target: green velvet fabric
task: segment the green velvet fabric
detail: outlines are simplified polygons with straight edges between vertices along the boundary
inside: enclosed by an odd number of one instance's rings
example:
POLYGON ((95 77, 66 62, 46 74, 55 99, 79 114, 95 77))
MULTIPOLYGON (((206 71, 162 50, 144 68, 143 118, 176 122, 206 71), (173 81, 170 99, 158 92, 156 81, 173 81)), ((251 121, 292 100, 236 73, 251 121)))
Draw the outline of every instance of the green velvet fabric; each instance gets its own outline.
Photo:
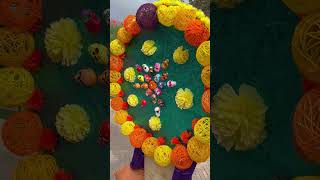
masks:
MULTIPOLYGON (((201 102, 201 97, 204 90, 200 75, 201 75, 202 66, 197 61, 195 57, 196 48, 188 45, 184 38, 183 32, 175 30, 174 28, 168 28, 160 25, 153 31, 142 31, 138 36, 133 39, 127 49, 127 55, 125 61, 125 68, 130 67, 135 67, 136 64, 147 64, 148 66, 152 66, 157 62, 161 63, 164 59, 168 58, 170 61, 168 69, 159 71, 161 72, 159 73, 168 72, 169 75, 168 80, 172 80, 177 82, 177 85, 173 88, 166 87, 162 89, 162 94, 159 98, 163 99, 165 103, 165 107, 161 108, 161 116, 160 116, 162 127, 159 132, 154 132, 155 137, 164 136, 168 145, 172 137, 179 137, 182 132, 191 128, 193 118, 200 118, 206 116, 202 109, 201 102), (175 100, 176 91, 180 88, 188 88, 193 92, 194 96, 193 102, 194 104, 192 108, 186 110, 182 110, 177 107, 175 100), (179 47, 180 45, 189 50, 189 60, 184 64, 180 65, 174 63, 172 56, 175 49, 179 47), (149 57, 144 55, 140 50, 145 40, 154 40, 158 49, 155 54, 149 57)), ((133 88, 133 84, 125 81, 122 86, 125 93, 125 100, 129 94, 135 94, 138 96, 140 103, 143 98, 147 101, 147 106, 143 108, 139 105, 135 107, 130 107, 128 111, 134 118, 135 123, 149 130, 147 132, 152 132, 147 124, 150 117, 155 115, 154 108, 158 105, 154 105, 151 101, 151 97, 147 97, 144 89, 137 89, 133 88)))
POLYGON ((213 13, 212 18, 214 37, 214 44, 212 47, 212 55, 213 73, 212 80, 214 85, 212 90, 214 94, 225 83, 229 83, 237 91, 241 83, 246 83, 255 86, 269 108, 266 114, 266 119, 268 136, 266 140, 254 150, 243 152, 239 152, 233 151, 227 152, 221 147, 215 143, 212 143, 212 150, 211 159, 212 165, 211 170, 213 179, 233 180, 237 179, 254 180, 268 180, 272 175, 288 176, 320 174, 320 166, 314 165, 304 162, 296 152, 293 141, 292 120, 292 116, 295 106, 302 94, 301 78, 292 59, 291 50, 291 40, 295 26, 298 22, 298 18, 279 0, 248 0, 238 7, 234 9, 226 10, 218 9, 213 13))

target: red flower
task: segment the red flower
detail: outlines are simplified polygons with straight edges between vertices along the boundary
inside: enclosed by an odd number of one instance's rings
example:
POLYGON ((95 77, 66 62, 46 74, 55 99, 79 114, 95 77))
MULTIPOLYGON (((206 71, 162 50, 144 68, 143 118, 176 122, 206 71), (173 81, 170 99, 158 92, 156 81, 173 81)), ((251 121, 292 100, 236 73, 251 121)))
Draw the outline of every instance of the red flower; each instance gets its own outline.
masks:
POLYGON ((117 82, 117 83, 122 84, 124 80, 124 78, 122 76, 117 82))
POLYGON ((147 137, 152 137, 153 135, 151 133, 147 133, 147 137))
POLYGON ((119 97, 123 97, 125 95, 123 90, 121 90, 118 94, 119 97))
POLYGON ((122 106, 122 108, 123 110, 127 110, 129 106, 127 102, 124 102, 122 106))
POLYGON ((124 59, 126 56, 125 52, 124 54, 119 55, 118 57, 122 59, 124 59))
POLYGON ((33 92, 32 96, 29 99, 26 104, 26 108, 29 109, 34 110, 40 112, 43 107, 44 102, 43 101, 43 95, 41 91, 39 90, 41 89, 35 89, 33 92))
POLYGON ((95 15, 97 14, 91 14, 89 19, 85 24, 89 32, 96 33, 101 31, 101 20, 95 15))
POLYGON ((163 145, 165 143, 165 139, 162 137, 158 137, 157 141, 158 139, 158 144, 161 145, 163 145))
POLYGON ((64 171, 65 170, 61 170, 57 172, 54 177, 54 180, 72 180, 72 176, 64 171))
POLYGON ((48 128, 44 128, 40 139, 40 149, 43 150, 53 152, 57 144, 57 135, 52 129, 48 128))
POLYGON ((192 128, 193 130, 196 123, 197 123, 199 119, 197 118, 196 118, 192 120, 192 128))
POLYGON ((180 137, 182 141, 182 142, 186 144, 191 136, 192 136, 191 132, 185 131, 183 131, 180 136, 180 137))
POLYGON ((24 61, 23 66, 26 69, 30 71, 34 71, 33 72, 38 70, 40 66, 41 58, 41 51, 37 49, 38 50, 36 50, 32 53, 31 57, 30 57, 26 60, 24 61))
POLYGON ((179 138, 175 137, 174 136, 171 140, 171 144, 178 145, 176 144, 181 144, 179 138))
POLYGON ((303 87, 303 92, 305 93, 317 87, 320 87, 320 84, 306 80, 307 79, 303 79, 302 85, 303 87))
POLYGON ((101 126, 100 128, 99 135, 100 133, 100 137, 103 143, 109 142, 110 138, 110 126, 108 121, 104 121, 101 126))
POLYGON ((141 127, 139 125, 135 125, 134 128, 135 129, 137 129, 141 127))
POLYGON ((133 121, 135 119, 130 115, 128 115, 127 118, 128 121, 133 121))

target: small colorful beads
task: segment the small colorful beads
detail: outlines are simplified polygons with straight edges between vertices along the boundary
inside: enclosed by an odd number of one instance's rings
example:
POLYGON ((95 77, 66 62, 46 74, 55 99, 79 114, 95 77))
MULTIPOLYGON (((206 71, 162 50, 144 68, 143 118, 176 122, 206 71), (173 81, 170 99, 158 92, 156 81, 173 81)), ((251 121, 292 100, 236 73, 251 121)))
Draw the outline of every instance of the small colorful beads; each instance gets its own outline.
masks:
POLYGON ((154 81, 150 81, 149 83, 149 87, 152 91, 153 90, 157 88, 157 83, 154 81))

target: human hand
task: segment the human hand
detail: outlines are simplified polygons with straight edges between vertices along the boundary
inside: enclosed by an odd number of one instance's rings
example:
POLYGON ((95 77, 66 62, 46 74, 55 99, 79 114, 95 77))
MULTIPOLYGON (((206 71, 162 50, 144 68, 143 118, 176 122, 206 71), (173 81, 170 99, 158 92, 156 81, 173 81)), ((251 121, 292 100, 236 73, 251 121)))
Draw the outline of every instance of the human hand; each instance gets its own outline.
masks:
POLYGON ((132 168, 128 165, 125 165, 123 166, 119 169, 116 171, 114 175, 115 175, 116 180, 129 180, 127 179, 134 180, 144 180, 144 170, 136 170, 130 169, 132 168))

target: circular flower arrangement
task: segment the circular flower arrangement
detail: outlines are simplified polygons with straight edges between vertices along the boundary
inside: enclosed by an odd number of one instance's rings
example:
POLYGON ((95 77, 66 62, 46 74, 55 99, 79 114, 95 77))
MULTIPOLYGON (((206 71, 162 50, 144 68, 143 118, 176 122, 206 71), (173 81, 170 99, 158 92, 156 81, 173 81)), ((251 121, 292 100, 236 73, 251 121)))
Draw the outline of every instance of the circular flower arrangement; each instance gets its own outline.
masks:
POLYGON ((135 16, 131 15, 126 17, 121 28, 117 31, 117 39, 110 41, 110 83, 111 107, 115 112, 114 121, 121 126, 121 133, 129 137, 131 145, 136 148, 141 148, 145 155, 154 159, 156 164, 163 167, 173 164, 177 169, 185 170, 191 167, 194 162, 204 162, 210 157, 210 118, 207 117, 210 110, 210 60, 210 20, 203 12, 188 4, 178 1, 161 0, 154 3, 143 4, 138 10, 135 16), (150 63, 155 64, 150 67, 150 63))

